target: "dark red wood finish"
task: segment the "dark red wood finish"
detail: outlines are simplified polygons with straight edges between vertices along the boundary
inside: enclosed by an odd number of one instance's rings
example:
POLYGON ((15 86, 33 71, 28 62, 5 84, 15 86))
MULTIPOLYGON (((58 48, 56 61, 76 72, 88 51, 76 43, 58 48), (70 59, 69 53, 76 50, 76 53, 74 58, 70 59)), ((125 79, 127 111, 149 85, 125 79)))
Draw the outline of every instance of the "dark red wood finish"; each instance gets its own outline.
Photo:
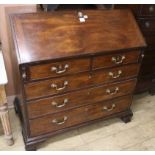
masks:
POLYGON ((116 10, 112 11, 81 11, 85 15, 89 15, 85 22, 79 23, 78 11, 57 12, 47 13, 25 14, 11 15, 13 35, 16 49, 16 56, 18 60, 17 64, 13 64, 19 69, 19 82, 20 84, 18 96, 15 101, 15 106, 20 116, 22 123, 25 146, 26 150, 34 150, 39 143, 44 141, 50 137, 56 134, 91 123, 98 120, 114 117, 120 117, 126 123, 131 120, 132 114, 130 107, 132 100, 132 96, 140 66, 142 50, 146 45, 144 40, 131 12, 127 10, 123 11, 116 10))
POLYGON ((30 121, 30 127, 31 133, 29 134, 33 137, 34 136, 45 134, 49 132, 50 132, 64 128, 70 127, 80 123, 96 119, 110 115, 114 113, 116 113, 127 110, 129 107, 131 103, 131 96, 126 96, 128 97, 121 97, 120 99, 116 99, 112 101, 114 102, 109 101, 103 102, 98 103, 80 107, 81 108, 74 108, 74 109, 63 112, 58 113, 35 119, 31 120, 30 121), (105 109, 108 108, 108 110, 105 109), (54 121, 56 120, 57 122, 54 121))
POLYGON ((72 91, 76 89, 79 89, 92 86, 116 81, 126 79, 133 77, 136 77, 137 73, 138 75, 140 65, 136 64, 132 64, 132 65, 118 67, 104 70, 98 70, 91 73, 82 73, 69 76, 62 77, 60 78, 56 78, 48 80, 38 81, 40 82, 29 83, 24 85, 25 89, 26 99, 28 100, 51 95, 61 94, 65 92, 72 91), (56 87, 52 87, 53 84, 57 86, 56 87), (112 73, 114 75, 113 76, 108 74, 112 73), (127 70, 128 68, 128 72, 127 70))
POLYGON ((136 80, 135 79, 133 80, 126 81, 122 82, 119 82, 111 84, 107 84, 107 85, 88 88, 82 90, 64 94, 51 97, 45 99, 41 99, 36 101, 30 101, 28 104, 28 110, 29 118, 35 118, 39 116, 45 115, 50 113, 54 113, 69 109, 92 103, 101 102, 99 101, 111 99, 115 97, 123 96, 129 94, 131 94, 134 90, 134 88, 136 84, 136 80), (112 92, 108 92, 109 89, 112 92))

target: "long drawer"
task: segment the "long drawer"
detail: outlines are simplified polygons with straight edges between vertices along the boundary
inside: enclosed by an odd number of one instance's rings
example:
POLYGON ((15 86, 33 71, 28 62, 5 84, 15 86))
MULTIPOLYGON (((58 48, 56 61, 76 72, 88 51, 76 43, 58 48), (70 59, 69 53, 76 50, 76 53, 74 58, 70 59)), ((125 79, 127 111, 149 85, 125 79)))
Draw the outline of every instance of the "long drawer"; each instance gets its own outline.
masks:
POLYGON ((134 80, 130 80, 122 82, 112 84, 108 84, 103 86, 94 87, 89 89, 85 89, 83 90, 65 94, 52 97, 46 99, 42 99, 34 101, 27 103, 28 111, 28 115, 30 119, 33 118, 47 114, 52 113, 60 112, 61 111, 80 106, 105 100, 110 99, 121 96, 125 95, 130 94, 132 93, 136 84, 136 79, 132 79, 134 80))
POLYGON ((121 112, 128 109, 131 103, 132 96, 127 96, 125 97, 121 97, 117 99, 107 101, 94 104, 92 104, 78 108, 73 109, 66 111, 54 114, 49 115, 39 118, 31 120, 29 120, 30 125, 30 129, 31 133, 30 132, 31 137, 44 134, 65 128, 80 124, 81 123, 92 120, 104 117, 111 115, 115 113, 121 112))
POLYGON ((65 92, 74 90, 87 87, 93 85, 103 84, 108 82, 112 82, 129 78, 136 76, 137 76, 139 69, 140 65, 138 64, 131 64, 133 65, 128 65, 119 67, 102 70, 95 71, 91 73, 75 74, 77 75, 68 76, 47 80, 42 81, 38 82, 29 83, 24 85, 26 98, 28 100, 46 96, 54 95, 63 93, 65 92))

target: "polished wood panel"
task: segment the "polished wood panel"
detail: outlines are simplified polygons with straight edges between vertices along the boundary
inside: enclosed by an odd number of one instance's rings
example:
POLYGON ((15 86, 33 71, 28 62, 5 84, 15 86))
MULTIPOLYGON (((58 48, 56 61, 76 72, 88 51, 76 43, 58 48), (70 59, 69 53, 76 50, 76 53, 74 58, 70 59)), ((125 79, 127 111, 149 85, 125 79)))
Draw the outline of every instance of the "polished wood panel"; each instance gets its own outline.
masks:
POLYGON ((110 101, 93 104, 87 106, 83 106, 79 108, 77 108, 59 113, 54 114, 39 118, 31 120, 30 121, 30 125, 31 135, 32 137, 54 131, 69 127, 74 125, 79 124, 86 121, 103 117, 110 115, 115 112, 116 113, 127 109, 131 103, 131 96, 126 96, 128 97, 122 97, 122 98, 110 101), (112 105, 115 105, 115 107, 110 111, 103 109, 106 107, 110 109, 112 105))
POLYGON ((82 55, 97 53, 102 53, 114 51, 122 49, 143 47, 146 46, 145 42, 142 36, 131 12, 127 10, 122 11, 118 10, 110 11, 91 11, 85 10, 82 12, 88 16, 85 23, 79 23, 78 13, 77 11, 67 12, 58 12, 35 14, 13 15, 12 18, 14 21, 14 29, 18 47, 19 63, 26 63, 45 60, 68 57, 82 55), (110 18, 112 21, 108 22, 110 18), (44 48, 41 47, 45 44, 44 48), (34 33, 34 27, 36 28, 34 33))
POLYGON ((93 69, 100 68, 112 67, 124 64, 135 63, 137 63, 140 55, 140 51, 131 51, 127 52, 122 53, 124 52, 122 52, 118 54, 113 54, 105 56, 98 56, 94 58, 93 63, 93 69))
POLYGON ((105 117, 114 113, 117 113, 121 111, 127 110, 131 104, 132 97, 130 96, 125 96, 127 97, 122 97, 118 99, 109 100, 105 102, 101 102, 97 104, 92 104, 90 105, 86 108, 87 114, 88 119, 91 120, 96 119, 101 117, 105 117))
POLYGON ((28 110, 29 118, 33 118, 50 113, 53 113, 58 112, 72 108, 77 107, 84 105, 101 101, 114 98, 115 97, 123 96, 124 95, 131 94, 133 91, 136 83, 136 79, 132 80, 127 81, 111 84, 109 84, 102 86, 95 87, 74 92, 61 95, 62 96, 55 96, 50 98, 38 100, 36 101, 32 101, 28 103, 28 110))
POLYGON ((69 76, 47 80, 42 81, 38 82, 25 84, 25 92, 27 100, 34 99, 40 97, 42 97, 52 95, 59 94, 70 91, 78 89, 83 88, 90 86, 99 84, 103 84, 109 82, 121 80, 137 76, 139 69, 140 65, 136 64, 132 64, 132 65, 125 66, 108 69, 104 70, 100 70, 90 73, 85 73, 69 76), (52 87, 54 83, 55 87, 52 87), (114 75, 109 75, 111 73, 114 75))
POLYGON ((67 111, 62 111, 64 112, 54 114, 39 118, 32 120, 28 121, 30 122, 30 125, 31 137, 43 134, 54 131, 71 126, 87 121, 85 109, 87 107, 83 106, 85 107, 77 108, 67 111), (59 124, 52 122, 55 120, 59 122, 59 124))
POLYGON ((29 76, 29 80, 44 79, 42 78, 56 77, 68 74, 76 73, 80 72, 89 71, 90 69, 90 59, 86 58, 88 59, 78 59, 62 61, 53 63, 41 64, 37 65, 33 65, 29 67, 29 71, 30 75, 29 76))

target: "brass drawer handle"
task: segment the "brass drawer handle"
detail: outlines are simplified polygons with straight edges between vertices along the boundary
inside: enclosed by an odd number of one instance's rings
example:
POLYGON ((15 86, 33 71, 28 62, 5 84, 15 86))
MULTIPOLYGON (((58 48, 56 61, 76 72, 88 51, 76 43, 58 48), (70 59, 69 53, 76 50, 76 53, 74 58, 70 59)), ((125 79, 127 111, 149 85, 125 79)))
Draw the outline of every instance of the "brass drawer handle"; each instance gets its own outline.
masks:
POLYGON ((149 22, 145 22, 145 27, 148 28, 150 27, 150 23, 149 22))
POLYGON ((113 90, 115 91, 111 91, 110 89, 106 89, 106 93, 111 94, 109 95, 114 95, 115 94, 119 91, 119 87, 117 87, 113 90))
POLYGON ((104 112, 105 111, 108 111, 109 112, 113 110, 116 106, 115 104, 112 104, 111 108, 109 108, 106 106, 103 107, 104 112))
POLYGON ((64 99, 63 103, 61 104, 56 103, 58 102, 53 101, 51 104, 56 107, 59 108, 63 107, 68 103, 68 99, 64 99))
POLYGON ((64 116, 62 119, 56 120, 58 119, 54 119, 53 118, 52 123, 59 125, 61 125, 65 123, 68 118, 66 117, 68 116, 64 116))
POLYGON ((67 71, 67 68, 69 68, 69 65, 67 64, 65 64, 63 68, 62 65, 60 65, 57 67, 53 66, 55 67, 51 67, 51 71, 55 71, 58 75, 59 74, 63 73, 67 71))
POLYGON ((120 69, 117 74, 116 76, 113 72, 109 72, 109 76, 110 76, 115 79, 120 77, 122 73, 122 71, 120 69))
POLYGON ((154 12, 154 6, 151 5, 149 8, 150 13, 151 12, 154 12))
POLYGON ((112 57, 111 61, 112 59, 112 63, 113 61, 115 64, 119 64, 123 63, 123 62, 125 58, 125 56, 115 56, 117 57, 112 57))
POLYGON ((63 85, 65 86, 58 88, 57 84, 51 84, 51 87, 56 89, 57 91, 64 90, 68 84, 68 81, 64 81, 64 84, 63 85))

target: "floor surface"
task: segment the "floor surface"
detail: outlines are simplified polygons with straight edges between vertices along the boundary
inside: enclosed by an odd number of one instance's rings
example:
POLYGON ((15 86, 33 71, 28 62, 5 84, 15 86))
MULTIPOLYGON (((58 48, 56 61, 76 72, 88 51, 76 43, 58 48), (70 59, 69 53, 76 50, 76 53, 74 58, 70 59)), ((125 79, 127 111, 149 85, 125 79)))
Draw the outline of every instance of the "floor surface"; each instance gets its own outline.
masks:
MULTIPOLYGON (((57 151, 66 150, 78 151, 87 150, 116 150, 141 150, 139 151, 146 150, 155 150, 155 96, 151 96, 145 93, 146 94, 136 95, 134 98, 132 108, 133 114, 134 114, 131 122, 126 124, 121 121, 121 120, 116 118, 105 121, 102 121, 98 123, 67 132, 54 137, 43 143, 38 147, 38 150, 53 150, 57 151)), ((19 120, 14 111, 14 109, 11 109, 10 112, 12 126, 15 143, 13 146, 7 146, 4 139, 2 128, 0 123, 0 150, 16 151, 24 150, 24 146, 19 120)))

